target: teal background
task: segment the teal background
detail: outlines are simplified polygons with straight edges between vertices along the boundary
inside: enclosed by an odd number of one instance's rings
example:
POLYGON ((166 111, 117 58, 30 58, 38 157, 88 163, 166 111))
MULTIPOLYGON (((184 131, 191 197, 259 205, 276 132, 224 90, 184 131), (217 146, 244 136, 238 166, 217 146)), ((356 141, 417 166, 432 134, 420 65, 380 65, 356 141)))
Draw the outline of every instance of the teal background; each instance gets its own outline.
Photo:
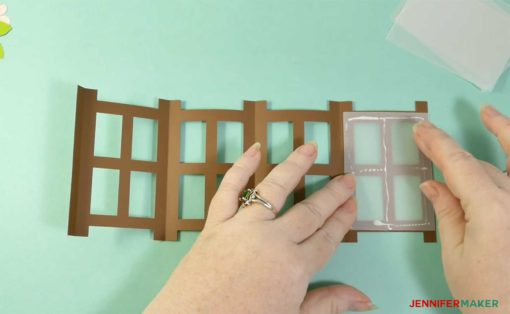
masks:
MULTIPOLYGON (((88 238, 66 236, 71 176, 76 85, 99 89, 99 99, 156 106, 158 98, 185 100, 186 108, 241 108, 243 99, 268 99, 272 108, 327 108, 327 100, 354 100, 356 110, 412 110, 416 99, 430 101, 430 119, 451 134, 478 157, 503 167, 504 158, 494 139, 483 128, 478 117, 479 105, 489 102, 509 115, 510 73, 505 73, 492 93, 483 93, 469 83, 386 42, 385 38, 401 0, 289 1, 207 1, 171 0, 139 1, 4 0, 8 7, 14 30, 0 39, 6 54, 0 65, 0 313, 138 313, 149 303, 195 240, 197 233, 184 232, 179 242, 156 242, 148 231, 93 228, 88 238)), ((434 313, 427 309, 409 310, 410 299, 450 298, 443 275, 439 244, 425 244, 420 233, 365 233, 359 235, 359 243, 342 245, 328 265, 316 276, 315 281, 341 281, 355 286, 367 293, 380 308, 373 313, 434 313)))

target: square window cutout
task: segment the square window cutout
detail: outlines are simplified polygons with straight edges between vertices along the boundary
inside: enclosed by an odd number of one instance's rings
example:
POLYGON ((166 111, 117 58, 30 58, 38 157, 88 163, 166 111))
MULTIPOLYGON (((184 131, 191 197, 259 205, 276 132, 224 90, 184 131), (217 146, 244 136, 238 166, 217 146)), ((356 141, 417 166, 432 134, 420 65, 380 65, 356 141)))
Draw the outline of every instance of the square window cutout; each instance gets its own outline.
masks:
POLYGON ((381 130, 380 123, 372 122, 358 121, 351 124, 353 126, 354 144, 354 159, 356 164, 361 165, 376 165, 382 163, 382 151, 381 130))
POLYGON ((358 211, 358 221, 376 221, 374 220, 386 221, 385 216, 383 186, 383 181, 381 176, 356 176, 356 196, 358 211))
POLYGON ((243 151, 243 123, 239 122, 229 122, 219 121, 217 125, 217 130, 218 134, 217 139, 217 159, 219 163, 233 163, 242 155, 243 151))
POLYGON ((285 160, 288 156, 293 150, 293 122, 273 122, 267 124, 268 146, 268 163, 273 164, 277 164, 285 160))
POLYGON ((318 147, 318 151, 317 158, 315 161, 316 164, 329 164, 330 160, 330 128, 329 123, 323 122, 305 122, 304 127, 305 135, 304 142, 307 143, 313 140, 317 142, 318 147))
POLYGON ((184 175, 180 177, 179 200, 179 219, 205 219, 205 175, 184 175))
POLYGON ((180 161, 186 163, 204 163, 206 160, 206 122, 200 121, 192 121, 190 122, 184 122, 181 124, 180 161))
POLYGON ((424 218, 422 195, 419 188, 421 181, 419 176, 403 175, 398 175, 394 177, 395 216, 397 221, 422 221, 424 218))
POLYGON ((91 214, 104 215, 117 215, 118 203, 119 177, 119 170, 99 168, 93 168, 92 183, 91 206, 91 214))
POLYGON ((120 158, 121 150, 122 126, 122 116, 120 115, 97 113, 96 118, 95 143, 94 148, 94 155, 100 157, 120 158))
POLYGON ((307 197, 319 190, 323 187, 330 181, 330 177, 329 176, 319 175, 305 175, 305 197, 307 197))
POLYGON ((134 217, 155 218, 155 207, 156 175, 153 173, 132 171, 131 174, 129 204, 129 216, 134 217))
POLYGON ((413 138, 413 133, 412 129, 416 121, 410 120, 396 120, 391 123, 391 139, 392 153, 393 163, 399 165, 417 165, 420 161, 420 157, 418 149, 413 138))
POLYGON ((157 141, 158 125, 156 120, 135 117, 133 120, 133 133, 132 156, 132 160, 157 161, 157 141))

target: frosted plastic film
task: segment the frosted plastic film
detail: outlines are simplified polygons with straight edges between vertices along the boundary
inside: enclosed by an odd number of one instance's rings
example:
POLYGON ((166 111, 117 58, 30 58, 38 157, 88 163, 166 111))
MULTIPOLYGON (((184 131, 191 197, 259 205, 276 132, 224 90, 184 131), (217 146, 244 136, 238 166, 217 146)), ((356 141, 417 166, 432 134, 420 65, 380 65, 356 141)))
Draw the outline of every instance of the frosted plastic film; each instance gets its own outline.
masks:
POLYGON ((425 231, 435 230, 435 219, 431 205, 422 195, 419 189, 419 184, 432 178, 432 164, 417 148, 412 140, 412 125, 427 118, 427 113, 405 112, 345 112, 343 116, 345 140, 344 145, 344 168, 346 172, 353 173, 357 179, 357 186, 356 195, 358 202, 358 216, 353 229, 366 231, 377 230, 425 231), (372 154, 380 152, 381 158, 373 158, 369 156, 355 156, 358 155, 372 154))
POLYGON ((510 9, 498 1, 488 0, 407 0, 395 19, 395 23, 388 35, 387 39, 399 46, 435 64, 447 69, 478 86, 481 90, 488 91, 492 90, 507 67, 510 59, 510 9))

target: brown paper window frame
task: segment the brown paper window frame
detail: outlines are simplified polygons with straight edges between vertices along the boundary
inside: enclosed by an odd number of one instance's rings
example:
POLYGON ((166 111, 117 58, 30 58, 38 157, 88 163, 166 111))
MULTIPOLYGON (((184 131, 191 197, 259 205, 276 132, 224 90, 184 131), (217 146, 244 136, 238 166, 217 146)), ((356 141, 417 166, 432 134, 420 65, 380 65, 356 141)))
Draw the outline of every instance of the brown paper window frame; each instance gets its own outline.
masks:
MULTIPOLYGON (((330 138, 330 149, 329 164, 314 164, 306 174, 333 177, 344 173, 344 137, 343 112, 352 112, 353 106, 351 101, 329 101, 329 110, 267 110, 267 101, 244 101, 244 110, 198 109, 187 110, 182 108, 180 100, 168 100, 160 99, 158 108, 131 105, 98 100, 96 90, 78 86, 73 161, 72 182, 69 215, 68 235, 88 236, 90 226, 148 229, 153 231, 154 240, 177 241, 180 231, 201 231, 206 219, 179 219, 179 180, 182 175, 205 175, 205 217, 207 217, 208 205, 216 190, 217 176, 225 173, 232 163, 217 163, 217 122, 243 122, 243 145, 245 151, 253 142, 260 141, 262 157, 259 168, 249 181, 248 186, 256 186, 275 166, 267 161, 268 145, 267 124, 273 122, 289 122, 293 124, 293 149, 297 148, 304 143, 304 122, 324 122, 329 124, 330 138), (91 214, 92 182, 92 173, 94 168, 102 168, 120 170, 117 216, 91 214), (153 218, 129 217, 129 200, 131 171, 141 171, 156 174, 155 211, 153 218), (120 158, 94 156, 96 113, 114 114, 122 116, 122 130, 120 158), (180 163, 181 137, 181 122, 202 121, 206 122, 206 159, 204 163, 180 163), (157 161, 132 160, 133 118, 145 118, 157 121, 157 161)), ((294 191, 294 203, 305 199, 305 185, 303 177, 294 191)), ((433 230, 411 230, 423 232, 425 242, 436 242, 435 224, 433 230)), ((352 229, 344 238, 343 242, 357 242, 357 233, 361 231, 352 229)), ((427 112, 427 102, 416 102, 416 112, 427 112)))

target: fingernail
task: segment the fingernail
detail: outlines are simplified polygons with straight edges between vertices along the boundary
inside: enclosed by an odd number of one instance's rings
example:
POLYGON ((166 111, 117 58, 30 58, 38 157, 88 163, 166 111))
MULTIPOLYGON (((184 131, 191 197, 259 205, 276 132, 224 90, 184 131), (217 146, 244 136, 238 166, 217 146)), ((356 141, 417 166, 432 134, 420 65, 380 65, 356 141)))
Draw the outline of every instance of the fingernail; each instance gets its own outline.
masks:
POLYGON ((362 302, 357 302, 351 305, 351 306, 349 310, 356 311, 370 311, 378 309, 378 307, 370 301, 360 301, 362 302))
POLYGON ((259 142, 255 142, 245 153, 245 156, 252 157, 254 156, 260 151, 261 145, 259 142))
POLYGON ((415 132, 420 128, 432 128, 434 127, 430 122, 426 121, 421 121, 413 125, 413 132, 415 132))
POLYGON ((356 183, 355 178, 354 176, 349 174, 350 175, 345 175, 340 178, 340 180, 344 186, 348 188, 349 189, 354 189, 356 183))
POLYGON ((438 196, 439 193, 438 192, 437 188, 433 186, 433 184, 429 182, 425 182, 420 185, 420 188, 423 193, 430 201, 434 201, 438 196))
POLYGON ((482 108, 482 110, 483 114, 487 116, 488 118, 492 118, 501 115, 495 108, 489 105, 484 105, 482 108))
POLYGON ((317 150, 317 142, 315 141, 311 141, 307 143, 298 148, 298 152, 308 156, 311 156, 315 154, 317 150))

